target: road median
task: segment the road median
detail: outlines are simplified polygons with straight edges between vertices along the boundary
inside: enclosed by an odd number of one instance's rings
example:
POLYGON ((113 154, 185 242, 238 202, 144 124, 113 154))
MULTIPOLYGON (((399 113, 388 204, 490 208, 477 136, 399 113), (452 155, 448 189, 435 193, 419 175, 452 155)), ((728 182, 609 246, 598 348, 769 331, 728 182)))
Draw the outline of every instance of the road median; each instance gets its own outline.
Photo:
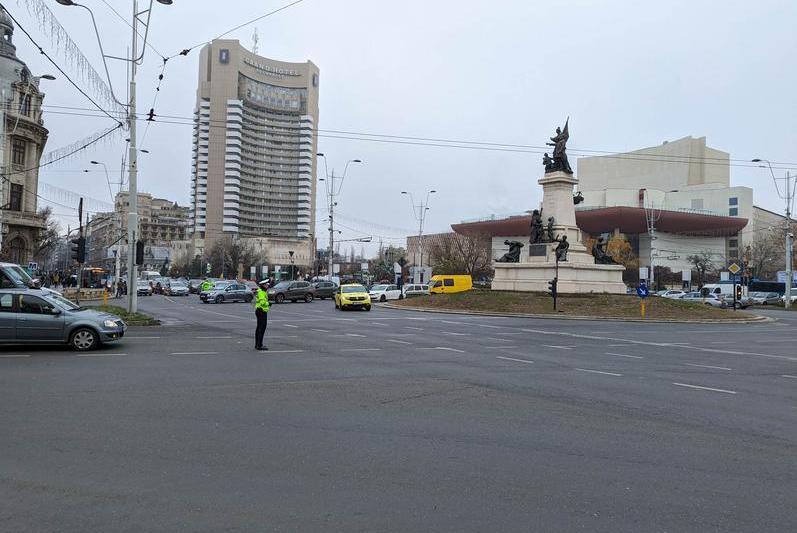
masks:
POLYGON ((641 316, 641 303, 638 297, 629 295, 587 294, 560 295, 557 304, 557 310, 553 310, 553 300, 548 294, 482 290, 473 290, 461 293, 423 296, 380 305, 396 309, 429 312, 495 316, 577 320, 601 320, 641 322, 696 323, 745 323, 766 321, 773 319, 747 312, 715 308, 705 304, 687 302, 657 297, 645 298, 645 318, 641 316))

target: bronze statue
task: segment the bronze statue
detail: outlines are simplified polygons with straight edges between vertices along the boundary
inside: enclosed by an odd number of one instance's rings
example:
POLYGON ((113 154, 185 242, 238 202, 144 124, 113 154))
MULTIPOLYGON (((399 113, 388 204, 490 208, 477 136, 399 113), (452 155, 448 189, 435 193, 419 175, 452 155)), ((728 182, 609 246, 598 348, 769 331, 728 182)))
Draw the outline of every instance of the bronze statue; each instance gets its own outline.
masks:
POLYGON ((607 245, 601 236, 592 246, 592 254, 595 260, 595 264, 604 264, 608 265, 617 264, 615 260, 606 252, 606 247, 607 245))
POLYGON ((573 201, 574 205, 577 205, 583 202, 584 198, 581 192, 582 191, 578 191, 575 196, 574 194, 573 201))
POLYGON ((525 245, 520 242, 516 241, 505 240, 504 243, 505 245, 509 246, 509 251, 502 256, 502 257, 495 260, 496 262, 509 263, 518 263, 520 260, 521 249, 525 245))
POLYGON ((554 167, 554 160, 550 157, 548 153, 544 153, 543 158, 543 164, 545 168, 546 173, 549 172, 556 170, 554 167))
POLYGON ((567 253, 570 245, 567 240, 567 236, 565 235, 560 238, 556 239, 559 243, 555 249, 556 261, 563 262, 567 261, 567 253))
POLYGON ((551 243, 555 242, 554 231, 554 217, 548 217, 547 221, 546 234, 546 241, 551 243))
POLYGON ((532 214, 531 225, 531 231, 530 244, 538 244, 543 242, 543 221, 541 213, 541 210, 537 210, 535 209, 532 214))
POLYGON ((546 172, 557 171, 562 171, 569 174, 573 174, 573 171, 569 164, 566 152, 566 144, 569 138, 569 117, 563 129, 557 127, 556 132, 556 136, 550 138, 551 142, 545 143, 549 146, 553 146, 553 163, 550 167, 546 164, 546 172))

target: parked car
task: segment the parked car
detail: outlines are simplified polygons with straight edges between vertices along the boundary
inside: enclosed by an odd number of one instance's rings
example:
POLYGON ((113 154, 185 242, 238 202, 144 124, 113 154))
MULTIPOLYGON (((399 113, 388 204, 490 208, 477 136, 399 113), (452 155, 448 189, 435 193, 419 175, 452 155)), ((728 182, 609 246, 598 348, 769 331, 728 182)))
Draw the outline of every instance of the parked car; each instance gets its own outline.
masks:
POLYGON ((388 300, 397 300, 403 297, 402 292, 397 285, 373 285, 369 291, 369 295, 372 302, 376 301, 385 302, 388 300))
POLYGON ((253 295, 257 293, 259 287, 257 283, 255 281, 247 280, 242 283, 252 292, 253 295))
POLYGON ((339 287, 334 296, 335 308, 340 310, 353 309, 364 309, 367 311, 371 311, 371 300, 368 292, 364 286, 360 284, 346 284, 339 287))
POLYGON ((656 295, 664 298, 677 299, 679 298, 686 293, 682 290, 665 290, 663 291, 659 291, 656 295))
POLYGON ((210 291, 204 291, 200 294, 200 298, 203 303, 208 303, 213 302, 219 304, 227 302, 251 302, 253 299, 253 294, 244 284, 232 281, 233 282, 217 282, 210 291))
POLYGON ((471 275, 434 275, 430 281, 430 294, 453 293, 466 291, 471 289, 473 285, 471 275))
POLYGON ((704 295, 699 292, 690 292, 682 295, 680 299, 684 301, 696 303, 701 303, 719 308, 727 308, 728 304, 716 294, 712 294, 704 295))
POLYGON ((408 284, 403 287, 402 291, 405 298, 409 297, 426 295, 430 294, 428 285, 418 284, 408 284))
POLYGON ((0 291, 0 344, 68 344, 76 350, 85 351, 122 338, 127 328, 126 324, 118 316, 81 307, 51 291, 42 291, 37 289, 3 288, 0 291))
POLYGON ((774 292, 752 292, 748 294, 748 296, 754 305, 776 305, 782 301, 782 297, 778 293, 774 292))
MULTIPOLYGON (((797 294, 795 294, 795 289, 792 289, 792 294, 790 298, 790 301, 792 305, 796 303, 797 303, 797 294)), ((785 294, 780 298, 780 303, 785 304, 786 299, 785 294)))
POLYGON ((315 297, 323 300, 327 298, 333 298, 336 290, 339 288, 334 282, 328 281, 318 281, 313 284, 315 291, 315 297))
POLYGON ((151 296, 153 292, 149 281, 145 280, 137 280, 136 284, 137 290, 137 296, 151 296))
POLYGON ((166 294, 173 296, 188 296, 190 292, 188 287, 185 283, 178 281, 171 281, 167 289, 166 290, 166 294))
POLYGON ((267 293, 269 300, 273 300, 277 303, 283 303, 286 299, 296 303, 299 300, 303 300, 308 303, 312 302, 315 296, 315 289, 309 282, 301 281, 283 281, 278 283, 272 288, 268 289, 267 293))

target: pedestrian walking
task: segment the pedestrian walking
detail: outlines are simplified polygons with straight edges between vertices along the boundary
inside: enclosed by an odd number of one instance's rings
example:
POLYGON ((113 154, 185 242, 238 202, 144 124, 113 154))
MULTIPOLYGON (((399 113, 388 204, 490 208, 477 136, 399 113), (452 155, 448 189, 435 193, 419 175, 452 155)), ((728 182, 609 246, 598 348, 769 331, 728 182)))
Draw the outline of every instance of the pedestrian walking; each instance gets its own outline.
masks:
POLYGON ((267 316, 269 309, 269 304, 267 290, 269 281, 264 279, 259 282, 255 300, 255 311, 257 322, 255 334, 255 350, 269 350, 264 346, 263 341, 267 325, 267 316))

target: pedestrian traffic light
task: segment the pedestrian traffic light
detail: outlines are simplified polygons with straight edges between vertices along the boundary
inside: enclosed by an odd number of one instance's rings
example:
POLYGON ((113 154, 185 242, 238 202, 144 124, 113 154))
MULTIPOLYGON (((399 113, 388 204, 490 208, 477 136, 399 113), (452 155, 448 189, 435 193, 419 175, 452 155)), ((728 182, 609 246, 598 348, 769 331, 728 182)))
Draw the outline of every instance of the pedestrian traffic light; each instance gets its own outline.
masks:
POLYGON ((86 252, 85 248, 86 240, 83 236, 71 240, 72 245, 71 248, 71 259, 76 262, 80 264, 84 263, 85 261, 86 252))
POLYGON ((736 284, 735 287, 735 297, 737 301, 741 301, 742 297, 742 285, 740 284, 736 284))
POLYGON ((136 241, 136 258, 135 256, 137 266, 142 266, 144 263, 144 245, 143 241, 136 241))
POLYGON ((549 288, 548 293, 551 297, 555 299, 557 296, 557 290, 558 278, 555 278, 547 283, 549 288))

